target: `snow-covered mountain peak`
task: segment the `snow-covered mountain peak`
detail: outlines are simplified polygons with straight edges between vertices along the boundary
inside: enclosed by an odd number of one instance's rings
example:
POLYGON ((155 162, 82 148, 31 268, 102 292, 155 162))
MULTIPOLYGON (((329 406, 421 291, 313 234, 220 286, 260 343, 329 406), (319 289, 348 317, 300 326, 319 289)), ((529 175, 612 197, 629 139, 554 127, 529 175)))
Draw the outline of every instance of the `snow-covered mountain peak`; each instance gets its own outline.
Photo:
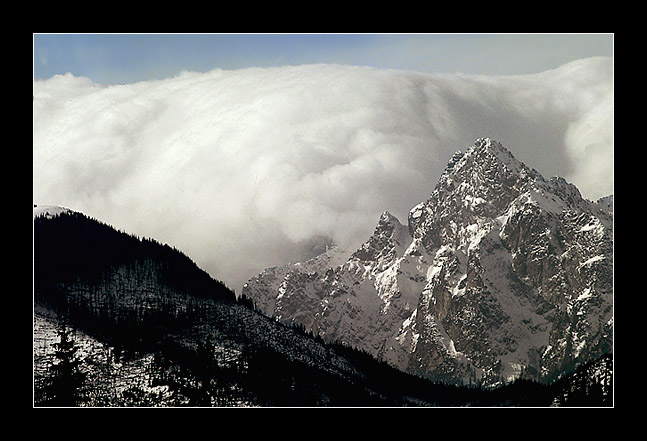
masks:
POLYGON ((388 211, 384 211, 380 217, 377 225, 372 236, 358 250, 353 253, 352 257, 362 261, 371 261, 375 262, 392 259, 394 255, 401 253, 410 244, 410 236, 406 227, 401 224, 397 218, 388 211))
POLYGON ((504 147, 501 143, 491 138, 487 137, 482 137, 475 140, 474 144, 471 149, 475 151, 480 150, 486 150, 492 153, 492 154, 501 155, 503 158, 512 156, 509 150, 504 147))
POLYGON ((501 143, 489 138, 479 138, 474 143, 461 158, 461 161, 454 168, 454 174, 460 175, 464 178, 469 174, 479 174, 483 180, 499 178, 503 175, 507 177, 512 176, 517 179, 535 179, 541 177, 536 171, 532 170, 520 161, 507 149, 501 143))
POLYGON ((453 155, 430 198, 437 204, 438 199, 464 197, 462 198, 484 200, 494 203, 503 198, 504 204, 509 202, 512 196, 517 196, 519 191, 533 181, 543 179, 537 172, 529 168, 513 156, 511 152, 504 147, 498 142, 488 138, 480 138, 464 153, 458 151, 453 155))
POLYGON ((584 199, 574 185, 559 177, 546 180, 538 172, 522 163, 497 141, 481 137, 467 151, 454 154, 430 197, 410 210, 406 227, 387 211, 382 213, 372 236, 340 266, 298 277, 272 273, 252 280, 243 291, 264 306, 266 314, 295 319, 324 338, 352 344, 406 371, 453 381, 482 381, 491 385, 523 376, 540 379, 558 375, 572 363, 583 362, 610 350, 613 318, 613 259, 612 198, 595 203, 584 199))
POLYGON ((386 224, 400 224, 399 220, 392 214, 388 211, 384 211, 381 215, 379 221, 379 223, 386 224))
POLYGON ((554 177, 547 180, 538 172, 520 161, 500 143, 490 138, 480 138, 464 153, 457 151, 449 161, 438 183, 428 199, 412 208, 408 218, 410 235, 415 239, 427 238, 424 242, 430 251, 456 236, 456 228, 479 224, 490 219, 497 219, 501 222, 513 212, 526 208, 537 207, 542 210, 558 214, 565 211, 582 211, 593 213, 602 210, 609 212, 609 198, 600 204, 589 201, 583 198, 578 188, 561 177, 554 177))
POLYGON ((479 138, 465 153, 457 152, 453 155, 434 190, 426 201, 414 207, 409 213, 408 220, 409 233, 415 241, 419 242, 430 252, 443 245, 451 245, 457 247, 471 236, 476 225, 492 224, 494 220, 505 215, 511 204, 522 194, 535 187, 536 183, 544 180, 539 174, 518 160, 500 143, 489 138, 479 138))
POLYGON ((457 151, 449 161, 446 171, 458 172, 463 167, 470 164, 474 160, 487 163, 491 166, 494 164, 498 165, 502 165, 508 168, 512 171, 520 171, 526 168, 523 163, 516 159, 509 150, 497 141, 490 138, 478 138, 464 153, 457 151))

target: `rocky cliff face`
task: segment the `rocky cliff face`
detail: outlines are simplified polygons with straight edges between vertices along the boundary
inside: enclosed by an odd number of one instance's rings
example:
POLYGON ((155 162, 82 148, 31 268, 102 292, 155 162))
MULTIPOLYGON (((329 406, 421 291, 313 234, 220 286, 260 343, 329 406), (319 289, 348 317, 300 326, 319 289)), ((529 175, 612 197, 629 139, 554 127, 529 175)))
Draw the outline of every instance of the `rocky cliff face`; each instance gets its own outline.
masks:
POLYGON ((299 323, 328 341, 340 341, 359 348, 403 370, 446 381, 493 385, 521 377, 548 381, 568 369, 612 351, 613 305, 613 199, 608 197, 596 203, 583 199, 576 187, 559 178, 546 179, 513 157, 502 145, 490 139, 480 139, 465 153, 455 153, 430 197, 410 211, 406 227, 388 212, 382 213, 373 235, 349 257, 333 249, 306 263, 268 269, 248 282, 242 290, 265 313, 282 321, 299 323))

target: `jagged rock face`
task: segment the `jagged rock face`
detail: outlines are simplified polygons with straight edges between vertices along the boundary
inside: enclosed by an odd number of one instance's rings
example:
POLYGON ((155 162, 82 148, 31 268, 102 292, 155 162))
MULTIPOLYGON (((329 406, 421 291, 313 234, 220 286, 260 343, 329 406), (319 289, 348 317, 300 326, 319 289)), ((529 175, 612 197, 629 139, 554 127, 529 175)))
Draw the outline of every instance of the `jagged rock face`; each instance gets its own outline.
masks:
POLYGON ((523 376, 538 379, 551 379, 574 365, 611 351, 613 316, 613 199, 607 197, 595 204, 582 198, 577 188, 560 178, 547 179, 517 160, 497 142, 480 138, 466 153, 455 153, 429 199, 410 210, 406 227, 386 211, 381 217, 373 235, 341 265, 325 254, 305 264, 269 269, 247 283, 242 292, 256 301, 265 314, 287 321, 296 321, 325 339, 341 341, 365 350, 403 370, 446 381, 479 382, 491 385, 523 376))

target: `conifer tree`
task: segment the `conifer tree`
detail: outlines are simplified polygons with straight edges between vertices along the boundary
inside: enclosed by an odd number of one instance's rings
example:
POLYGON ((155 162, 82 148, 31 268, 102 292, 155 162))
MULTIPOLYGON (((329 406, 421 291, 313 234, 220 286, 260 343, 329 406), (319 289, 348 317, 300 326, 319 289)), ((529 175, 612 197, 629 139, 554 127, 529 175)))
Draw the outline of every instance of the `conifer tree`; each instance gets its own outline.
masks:
POLYGON ((215 375, 216 363, 215 358, 215 345, 209 336, 205 342, 199 340, 197 351, 197 363, 195 375, 198 385, 194 400, 191 404, 197 406, 211 406, 212 402, 211 398, 214 394, 214 388, 216 380, 215 375))
POLYGON ((59 326, 58 334, 60 341, 54 344, 56 361, 50 367, 50 374, 44 392, 46 400, 44 404, 48 406, 54 406, 67 407, 78 406, 83 400, 81 390, 87 376, 80 368, 82 362, 77 355, 78 347, 73 339, 71 335, 71 331, 63 322, 59 326))

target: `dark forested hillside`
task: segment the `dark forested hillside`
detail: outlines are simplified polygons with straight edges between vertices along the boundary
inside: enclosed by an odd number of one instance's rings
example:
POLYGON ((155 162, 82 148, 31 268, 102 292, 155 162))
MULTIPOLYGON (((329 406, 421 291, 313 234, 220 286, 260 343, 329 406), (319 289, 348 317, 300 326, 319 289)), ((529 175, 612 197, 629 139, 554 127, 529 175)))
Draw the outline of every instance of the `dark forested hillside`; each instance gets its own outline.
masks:
POLYGON ((149 343, 169 331, 185 328, 187 323, 204 314, 203 310, 216 302, 235 302, 235 295, 223 284, 213 279, 179 251, 150 239, 142 239, 120 232, 105 224, 75 212, 67 212, 50 218, 39 217, 34 220, 34 296, 36 302, 52 308, 89 332, 116 344, 126 341, 132 346, 134 339, 149 343))
MULTIPOLYGON (((73 281, 80 279, 95 284, 111 268, 125 267, 133 269, 138 266, 141 271, 140 277, 157 274, 158 278, 157 282, 172 288, 180 287, 195 296, 215 299, 234 300, 234 294, 220 282, 216 281, 204 271, 198 268, 192 260, 178 250, 167 245, 163 245, 152 239, 138 237, 121 232, 108 225, 77 212, 65 212, 51 218, 41 216, 34 219, 34 263, 36 288, 46 289, 47 284, 73 281)), ((139 283, 141 279, 131 281, 139 283)))
MULTIPOLYGON (((368 354, 337 344, 325 344, 302 329, 281 324, 257 312, 224 285, 199 268, 188 257, 172 247, 117 231, 110 226, 78 213, 67 212, 60 215, 34 218, 34 339, 45 343, 34 346, 34 406, 51 406, 61 402, 48 395, 53 390, 78 398, 77 405, 96 406, 465 406, 523 405, 527 406, 570 405, 586 405, 589 391, 599 397, 609 397, 609 390, 584 381, 566 386, 520 383, 493 392, 473 386, 460 387, 437 384, 403 373, 375 360, 368 354), (65 366, 78 367, 83 383, 62 381, 59 374, 65 366), (76 391, 62 391, 60 384, 75 384, 76 391), (64 353, 57 335, 66 338, 64 353)), ((609 405, 608 400, 591 402, 595 405, 609 405)))

